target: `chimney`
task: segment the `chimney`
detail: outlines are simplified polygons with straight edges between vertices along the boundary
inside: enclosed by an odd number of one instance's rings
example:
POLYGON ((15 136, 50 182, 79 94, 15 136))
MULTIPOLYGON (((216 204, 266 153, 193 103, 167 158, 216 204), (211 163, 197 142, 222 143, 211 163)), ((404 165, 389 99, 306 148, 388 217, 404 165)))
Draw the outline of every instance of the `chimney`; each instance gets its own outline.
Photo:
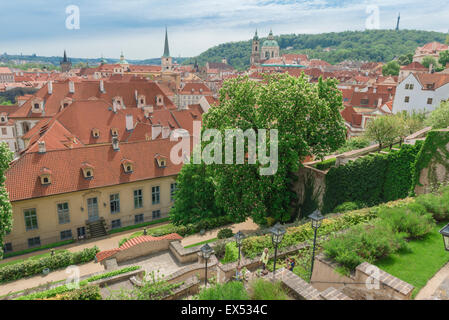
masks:
POLYGON ((46 153, 46 146, 45 141, 42 141, 38 142, 38 152, 42 154, 45 153, 46 153))
POLYGON ((429 67, 429 73, 432 74, 433 72, 433 64, 430 64, 429 67))
POLYGON ((49 81, 48 84, 48 94, 51 95, 53 91, 52 81, 49 81))
POLYGON ((135 90, 135 99, 137 102, 138 98, 138 92, 139 91, 135 90))
POLYGON ((73 81, 69 81, 69 92, 73 94, 74 92, 75 94, 75 86, 73 81))
POLYGON ((101 93, 105 93, 104 82, 103 80, 100 80, 100 91, 101 93))
POLYGON ((382 98, 379 98, 378 103, 378 108, 381 108, 382 104, 382 98))
POLYGON ((118 151, 120 150, 119 145, 119 141, 117 136, 113 136, 112 141, 112 146, 114 151, 118 151))
POLYGON ((116 113, 117 113, 117 106, 116 101, 113 101, 113 112, 116 113))
POLYGON ((129 131, 130 131, 134 129, 133 119, 133 115, 129 114, 127 114, 126 117, 126 130, 129 131))

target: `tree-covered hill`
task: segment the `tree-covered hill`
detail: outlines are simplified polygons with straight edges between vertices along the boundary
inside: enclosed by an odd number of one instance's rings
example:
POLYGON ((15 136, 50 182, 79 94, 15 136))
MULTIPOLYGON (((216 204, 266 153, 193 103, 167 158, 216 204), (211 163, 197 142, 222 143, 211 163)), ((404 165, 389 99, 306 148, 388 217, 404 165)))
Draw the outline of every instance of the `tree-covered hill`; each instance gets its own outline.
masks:
MULTIPOLYGON (((304 53, 308 54, 310 58, 315 58, 322 59, 333 64, 346 60, 354 60, 383 62, 390 61, 396 57, 414 52, 417 47, 429 42, 436 41, 443 43, 446 41, 447 34, 436 32, 413 30, 403 30, 399 31, 391 30, 368 30, 366 31, 350 31, 335 33, 311 34, 298 34, 282 35, 275 37, 279 44, 281 49, 281 53, 304 53), (326 48, 331 48, 329 52, 322 50, 326 48)), ((251 40, 246 41, 234 42, 221 44, 209 49, 198 56, 184 61, 184 64, 194 63, 196 58, 200 65, 204 65, 207 61, 214 62, 220 62, 224 56, 231 65, 238 69, 243 69, 248 67, 251 53, 251 40)), ((261 44, 264 40, 265 39, 261 39, 261 44)))

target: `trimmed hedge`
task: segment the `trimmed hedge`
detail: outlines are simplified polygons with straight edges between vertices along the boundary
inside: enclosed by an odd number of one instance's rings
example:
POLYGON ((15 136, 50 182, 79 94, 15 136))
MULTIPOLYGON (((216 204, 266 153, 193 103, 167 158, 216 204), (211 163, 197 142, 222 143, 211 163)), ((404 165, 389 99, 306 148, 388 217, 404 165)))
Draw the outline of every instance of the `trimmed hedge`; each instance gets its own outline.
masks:
POLYGON ((3 259, 16 256, 30 253, 43 250, 54 248, 61 246, 67 245, 75 242, 74 238, 69 240, 67 240, 54 243, 34 248, 27 249, 20 251, 15 252, 7 253, 3 255, 3 259))
POLYGON ((411 188, 413 179, 413 168, 418 153, 421 149, 422 145, 422 141, 417 141, 415 145, 403 145, 399 151, 393 150, 387 154, 378 153, 365 156, 338 167, 333 167, 327 172, 325 183, 325 193, 323 199, 323 213, 333 212, 337 206, 346 202, 354 202, 366 206, 373 206, 381 203, 403 198, 407 197, 411 188))
POLYGON ((232 229, 228 228, 224 228, 220 230, 219 231, 217 234, 217 238, 220 239, 226 239, 231 237, 235 234, 233 234, 232 229))
POLYGON ((51 270, 59 269, 78 264, 86 263, 94 260, 96 255, 99 251, 98 247, 94 246, 93 248, 87 248, 81 251, 73 253, 71 252, 64 252, 50 256, 44 257, 37 260, 31 259, 27 259, 20 263, 8 265, 0 269, 0 283, 12 281, 42 273, 45 268, 49 268, 51 270))
MULTIPOLYGON (((63 285, 45 291, 37 292, 27 295, 19 297, 15 300, 27 300, 46 299, 50 298, 72 291, 77 290, 67 286, 68 285, 63 285)), ((132 266, 128 267, 97 275, 91 277, 82 281, 78 284, 82 287, 86 286, 88 283, 103 279, 109 278, 117 275, 137 270, 141 268, 140 266, 132 266)), ((65 298, 61 300, 66 300, 65 298)))

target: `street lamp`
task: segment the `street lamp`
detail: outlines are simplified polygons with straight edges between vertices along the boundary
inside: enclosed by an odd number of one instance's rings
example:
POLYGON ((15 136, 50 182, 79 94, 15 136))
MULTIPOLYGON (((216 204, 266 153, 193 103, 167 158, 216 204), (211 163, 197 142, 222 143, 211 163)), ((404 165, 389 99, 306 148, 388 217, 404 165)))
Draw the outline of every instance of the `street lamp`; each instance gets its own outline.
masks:
POLYGON ((213 252, 213 249, 207 244, 206 244, 199 250, 201 250, 202 256, 205 260, 205 286, 207 286, 207 264, 208 260, 213 252))
POLYGON ((245 237, 245 235, 240 231, 238 231, 234 236, 235 240, 239 250, 238 260, 240 266, 241 252, 241 246, 242 242, 245 237))
POLYGON ((278 245, 282 242, 285 232, 286 232, 284 228, 278 223, 275 226, 270 229, 271 234, 272 238, 272 243, 275 248, 274 262, 273 271, 273 277, 274 279, 276 269, 276 265, 277 253, 278 245))
POLYGON ((324 218, 319 210, 315 210, 309 217, 311 219, 312 227, 314 231, 313 252, 312 257, 310 275, 310 277, 309 282, 311 279, 314 265, 314 261, 316 245, 317 230, 320 228, 322 221, 324 218))
POLYGON ((449 224, 448 224, 439 231, 440 233, 441 235, 442 233, 445 249, 447 251, 449 251, 449 224))

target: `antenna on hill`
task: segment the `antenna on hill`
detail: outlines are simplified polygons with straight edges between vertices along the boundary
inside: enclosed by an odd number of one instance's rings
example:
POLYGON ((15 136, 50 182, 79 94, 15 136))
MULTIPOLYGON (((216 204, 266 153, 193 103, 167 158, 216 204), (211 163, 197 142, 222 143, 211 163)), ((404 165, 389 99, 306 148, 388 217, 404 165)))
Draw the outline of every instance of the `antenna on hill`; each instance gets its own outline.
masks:
POLYGON ((399 31, 400 21, 400 12, 397 19, 396 31, 399 31))

